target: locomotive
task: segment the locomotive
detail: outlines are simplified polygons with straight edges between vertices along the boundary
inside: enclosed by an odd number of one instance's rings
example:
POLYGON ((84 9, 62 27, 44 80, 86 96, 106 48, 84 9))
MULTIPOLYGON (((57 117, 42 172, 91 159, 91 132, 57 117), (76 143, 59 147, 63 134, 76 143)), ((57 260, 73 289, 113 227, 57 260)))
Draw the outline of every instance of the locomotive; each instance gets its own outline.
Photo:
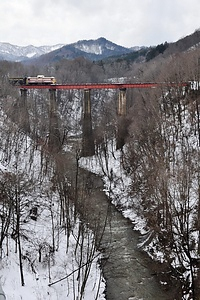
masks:
POLYGON ((35 77, 19 77, 9 78, 9 82, 13 85, 55 85, 56 83, 56 78, 52 76, 48 77, 47 77, 43 75, 38 75, 35 77))

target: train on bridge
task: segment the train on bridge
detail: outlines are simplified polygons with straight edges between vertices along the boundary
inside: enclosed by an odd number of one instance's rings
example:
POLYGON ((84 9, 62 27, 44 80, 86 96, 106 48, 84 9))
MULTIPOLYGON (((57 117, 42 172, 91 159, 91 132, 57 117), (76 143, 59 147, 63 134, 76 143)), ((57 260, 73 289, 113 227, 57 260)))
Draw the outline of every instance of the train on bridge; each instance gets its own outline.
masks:
MULTIPOLYGON (((54 90, 63 89, 69 89, 67 90, 74 89, 76 90, 81 89, 121 89, 119 90, 130 88, 146 88, 144 89, 153 88, 163 88, 184 87, 187 89, 194 89, 194 85, 194 81, 184 82, 149 82, 119 83, 114 82, 96 83, 77 83, 59 84, 56 82, 56 78, 52 76, 38 75, 34 77, 28 76, 30 77, 17 77, 9 78, 9 82, 14 86, 18 87, 21 89, 49 89, 54 90)), ((195 89, 197 89, 196 85, 195 89)))
POLYGON ((55 85, 56 83, 56 78, 52 76, 37 75, 36 77, 30 77, 32 76, 26 77, 19 77, 9 78, 9 82, 13 85, 20 85, 18 86, 25 85, 55 85))

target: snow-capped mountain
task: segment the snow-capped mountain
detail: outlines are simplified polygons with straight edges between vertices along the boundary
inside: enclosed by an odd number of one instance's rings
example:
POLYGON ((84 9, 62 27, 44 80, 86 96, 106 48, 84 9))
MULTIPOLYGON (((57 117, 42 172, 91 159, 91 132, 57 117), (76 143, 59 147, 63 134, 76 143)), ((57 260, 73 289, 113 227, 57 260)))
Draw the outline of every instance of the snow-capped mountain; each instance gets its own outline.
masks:
POLYGON ((89 60, 96 61, 104 59, 113 56, 118 56, 126 54, 133 52, 133 50, 128 48, 123 47, 113 43, 102 37, 95 40, 82 40, 72 44, 68 44, 58 49, 36 58, 29 59, 28 63, 43 64, 51 63, 58 61, 62 59, 74 59, 79 57, 83 57, 89 60))
POLYGON ((63 44, 59 44, 51 46, 41 46, 37 47, 32 45, 24 46, 20 46, 9 44, 11 43, 0 42, 0 60, 18 61, 22 61, 27 59, 40 56, 40 55, 48 53, 64 46, 63 44))
POLYGON ((63 44, 59 44, 51 46, 41 46, 37 47, 32 45, 26 46, 21 46, 13 45, 9 43, 0 42, 0 60, 19 61, 19 62, 34 63, 42 64, 54 62, 64 58, 69 59, 74 59, 78 57, 84 57, 89 60, 96 61, 107 58, 113 56, 118 56, 130 53, 136 51, 131 48, 127 48, 116 44, 102 37, 95 40, 82 40, 75 43, 65 45, 63 44))
POLYGON ((113 43, 112 42, 105 39, 106 38, 101 37, 96 40, 82 40, 70 45, 73 46, 77 49, 89 54, 93 54, 101 56, 108 56, 112 55, 123 54, 131 52, 132 51, 128 48, 123 47, 113 43))

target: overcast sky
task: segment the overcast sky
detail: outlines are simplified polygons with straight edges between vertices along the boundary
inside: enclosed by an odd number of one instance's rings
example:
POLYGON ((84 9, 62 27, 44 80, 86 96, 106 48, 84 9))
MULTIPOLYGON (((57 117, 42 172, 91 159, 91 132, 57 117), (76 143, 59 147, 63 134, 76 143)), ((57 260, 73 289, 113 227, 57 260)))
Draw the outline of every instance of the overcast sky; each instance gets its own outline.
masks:
POLYGON ((191 33, 200 28, 200 0, 0 0, 1 9, 0 26, 0 42, 7 42, 21 46, 31 45, 39 46, 43 45, 68 44, 85 39, 96 39, 100 37, 104 37, 117 44, 127 47, 146 45, 144 46, 155 45, 164 42, 173 42, 191 33))

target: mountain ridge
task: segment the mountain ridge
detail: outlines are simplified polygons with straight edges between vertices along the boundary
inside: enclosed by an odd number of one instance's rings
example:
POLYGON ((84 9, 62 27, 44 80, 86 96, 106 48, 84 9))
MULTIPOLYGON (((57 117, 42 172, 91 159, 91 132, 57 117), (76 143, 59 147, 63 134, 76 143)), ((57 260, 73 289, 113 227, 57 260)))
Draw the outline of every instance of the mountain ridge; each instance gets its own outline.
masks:
POLYGON ((33 57, 37 57, 43 54, 49 53, 50 52, 63 46, 65 45, 63 44, 58 44, 50 46, 38 46, 38 47, 33 45, 21 46, 15 45, 5 42, 0 42, 0 60, 18 61, 22 61, 33 57))
POLYGON ((57 62, 63 59, 73 60, 81 57, 91 61, 99 61, 104 60, 108 61, 123 60, 132 62, 133 61, 143 62, 148 61, 162 55, 166 57, 174 54, 192 50, 200 47, 200 30, 197 30, 189 35, 184 37, 173 43, 163 43, 156 46, 151 46, 147 47, 143 46, 136 46, 128 48, 118 45, 110 41, 103 37, 96 39, 82 40, 69 44, 60 44, 49 46, 39 46, 39 47, 31 45, 25 46, 19 46, 8 43, 0 42, 0 60, 20 62, 27 64, 45 65, 57 62))
POLYGON ((66 59, 71 60, 81 57, 93 61, 97 61, 113 56, 121 55, 133 52, 133 50, 116 44, 102 37, 94 40, 90 39, 91 40, 81 40, 75 43, 67 44, 60 48, 34 59, 34 58, 27 61, 26 63, 44 64, 49 63, 53 63, 62 59, 66 59))
POLYGON ((110 41, 103 37, 94 40, 93 39, 87 40, 80 40, 74 43, 68 44, 59 44, 51 46, 41 46, 37 47, 32 45, 24 46, 13 45, 9 43, 0 42, 0 60, 18 61, 23 62, 29 63, 34 62, 38 63, 43 60, 46 61, 48 60, 53 61, 59 60, 63 58, 72 59, 79 57, 84 57, 90 60, 100 60, 112 56, 121 55, 133 52, 136 47, 138 50, 138 46, 127 48, 116 44, 110 41))

